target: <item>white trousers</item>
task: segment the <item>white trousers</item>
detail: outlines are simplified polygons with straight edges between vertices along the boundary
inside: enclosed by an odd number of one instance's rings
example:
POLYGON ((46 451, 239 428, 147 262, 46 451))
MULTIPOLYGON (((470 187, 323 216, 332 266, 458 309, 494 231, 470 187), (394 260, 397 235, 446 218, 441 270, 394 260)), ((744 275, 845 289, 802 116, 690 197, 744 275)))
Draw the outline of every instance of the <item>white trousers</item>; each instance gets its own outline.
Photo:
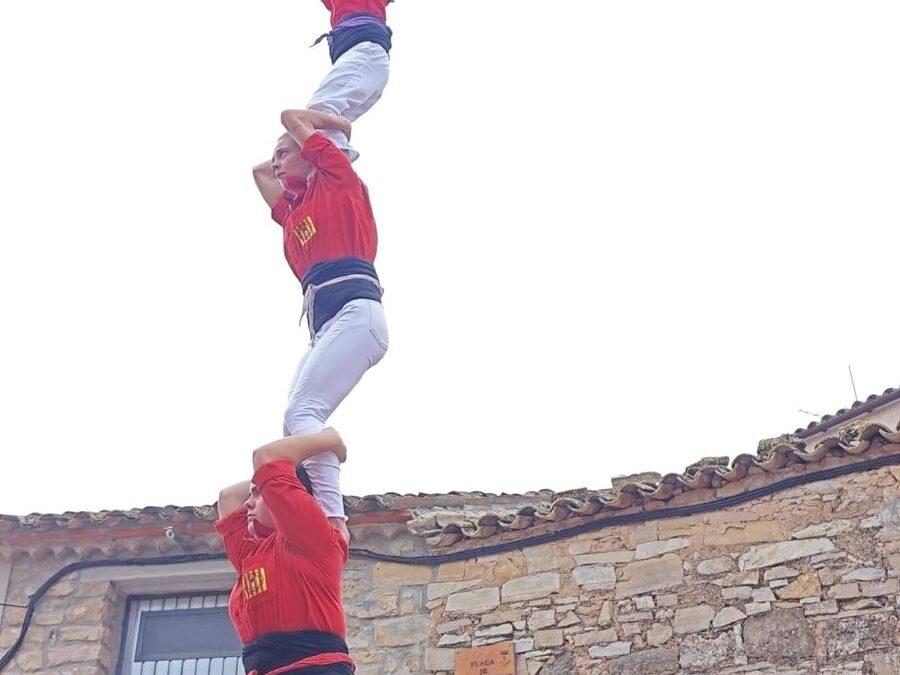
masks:
MULTIPOLYGON (((381 360, 388 348, 388 333, 382 304, 374 300, 358 299, 349 302, 317 332, 309 349, 302 358, 293 377, 284 418, 284 436, 313 434, 322 430, 327 419, 360 380, 365 372, 381 360)), ((323 453, 303 462, 312 482, 314 495, 328 517, 345 517, 340 486, 340 464, 334 453, 323 453)))
MULTIPOLYGON (((353 122, 372 107, 380 98, 388 82, 390 61, 387 53, 381 46, 371 42, 364 42, 353 47, 339 57, 308 103, 308 108, 344 117, 353 122)), ((350 144, 348 139, 344 133, 336 130, 322 130, 324 134, 354 162, 360 155, 350 144)))

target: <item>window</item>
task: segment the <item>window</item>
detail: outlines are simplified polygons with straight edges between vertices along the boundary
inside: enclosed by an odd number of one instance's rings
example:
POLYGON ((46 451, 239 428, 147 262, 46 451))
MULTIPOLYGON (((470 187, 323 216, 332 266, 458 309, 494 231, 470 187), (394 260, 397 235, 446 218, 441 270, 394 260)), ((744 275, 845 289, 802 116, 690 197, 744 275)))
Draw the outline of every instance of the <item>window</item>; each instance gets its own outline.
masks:
POLYGON ((185 595, 161 597, 131 597, 128 603, 118 675, 246 675, 240 658, 241 645, 231 624, 227 611, 228 594, 213 593, 204 595, 185 595))

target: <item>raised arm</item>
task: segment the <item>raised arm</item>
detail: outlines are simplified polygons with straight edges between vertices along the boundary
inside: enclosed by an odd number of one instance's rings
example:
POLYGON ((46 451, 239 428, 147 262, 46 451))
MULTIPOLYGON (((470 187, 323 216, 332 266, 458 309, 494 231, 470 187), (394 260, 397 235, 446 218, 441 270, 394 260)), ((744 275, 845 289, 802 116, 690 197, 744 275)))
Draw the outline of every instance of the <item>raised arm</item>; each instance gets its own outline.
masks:
POLYGON ((257 470, 266 463, 279 460, 289 460, 296 464, 324 452, 333 452, 341 462, 346 461, 346 448, 339 434, 332 428, 326 428, 320 433, 304 436, 289 436, 257 448, 253 453, 253 470, 257 470))
POLYGON ((218 515, 219 519, 224 518, 232 513, 241 510, 249 494, 250 486, 250 481, 248 480, 222 489, 219 493, 217 505, 218 515))
POLYGON ((342 131, 349 140, 353 127, 348 119, 314 110, 301 109, 299 110, 284 110, 281 115, 281 122, 293 139, 302 147, 306 140, 318 129, 334 129, 342 131))
POLYGON ((278 199, 282 193, 282 186, 276 178, 272 168, 272 160, 268 160, 253 167, 253 176, 255 183, 263 198, 269 207, 273 208, 278 199))
POLYGON ((250 481, 243 482, 224 488, 220 491, 217 506, 219 518, 213 526, 222 538, 226 555, 235 569, 240 573, 242 560, 256 550, 256 542, 248 536, 247 527, 247 514, 243 505, 249 494, 250 486, 250 481))
POLYGON ((265 463, 254 472, 253 483, 257 488, 270 513, 276 529, 292 547, 302 554, 309 555, 314 563, 324 549, 337 545, 346 545, 344 537, 331 523, 320 506, 298 479, 293 459, 282 459, 265 463))

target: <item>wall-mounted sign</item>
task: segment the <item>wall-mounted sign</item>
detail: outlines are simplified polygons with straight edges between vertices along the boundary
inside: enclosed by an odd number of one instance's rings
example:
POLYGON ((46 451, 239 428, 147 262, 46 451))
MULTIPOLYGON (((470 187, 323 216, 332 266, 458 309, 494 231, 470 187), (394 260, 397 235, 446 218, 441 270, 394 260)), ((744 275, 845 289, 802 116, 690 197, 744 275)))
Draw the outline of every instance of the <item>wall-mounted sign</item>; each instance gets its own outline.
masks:
POLYGON ((455 675, 515 675, 515 661, 514 642, 504 642, 487 646, 458 650, 455 655, 455 675))

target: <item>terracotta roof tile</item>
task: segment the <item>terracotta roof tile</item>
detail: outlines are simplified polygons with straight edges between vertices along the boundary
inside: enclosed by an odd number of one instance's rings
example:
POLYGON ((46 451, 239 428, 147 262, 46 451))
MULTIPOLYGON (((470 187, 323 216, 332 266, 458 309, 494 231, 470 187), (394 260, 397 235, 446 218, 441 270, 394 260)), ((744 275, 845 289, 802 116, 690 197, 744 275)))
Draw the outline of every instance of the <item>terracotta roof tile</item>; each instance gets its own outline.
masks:
POLYGON ((814 434, 847 421, 869 410, 880 407, 900 398, 900 388, 888 388, 881 394, 873 394, 867 397, 865 401, 856 401, 848 408, 843 408, 832 414, 823 415, 820 420, 810 422, 806 428, 797 428, 793 434, 802 437, 814 434))
MULTIPOLYGON (((481 540, 504 534, 514 535, 541 525, 550 525, 576 518, 592 518, 638 510, 652 510, 683 499, 692 492, 702 500, 704 490, 715 490, 754 475, 775 475, 798 465, 815 465, 833 457, 845 462, 885 444, 900 444, 900 424, 896 432, 883 425, 858 420, 835 429, 813 447, 807 447, 799 432, 761 441, 755 454, 741 454, 730 461, 724 457, 705 458, 687 467, 684 472, 663 475, 648 473, 615 479, 613 489, 599 490, 580 489, 557 493, 547 490, 517 494, 474 492, 452 492, 444 494, 388 494, 344 498, 351 524, 354 517, 407 521, 408 531, 426 538, 433 547, 447 547, 466 540, 481 540)), ((186 507, 165 506, 128 510, 16 516, 0 515, 0 533, 7 552, 10 546, 28 549, 33 554, 49 552, 110 555, 123 550, 139 556, 147 551, 156 552, 221 549, 221 542, 211 526, 217 515, 214 506, 186 507), (173 540, 164 534, 170 526, 180 536, 173 540), (108 543, 112 529, 116 532, 115 544, 108 543)), ((876 407, 900 397, 900 390, 890 389, 880 396, 869 399, 881 401, 876 407)))
POLYGON ((168 506, 126 510, 91 512, 68 512, 61 514, 31 514, 23 516, 0 515, 0 555, 30 555, 34 560, 53 555, 64 557, 73 556, 83 559, 94 557, 133 557, 174 553, 202 552, 222 550, 221 540, 212 527, 217 512, 213 506, 191 507, 168 506))
POLYGON ((0 515, 0 531, 9 530, 16 525, 22 528, 46 532, 60 529, 89 528, 101 529, 124 524, 159 524, 164 525, 172 523, 198 521, 214 522, 216 518, 216 510, 214 506, 185 507, 168 506, 162 507, 150 506, 125 510, 107 510, 96 512, 66 512, 62 514, 31 514, 22 516, 0 515))
POLYGON ((596 491, 578 499, 567 497, 521 508, 513 512, 496 511, 481 514, 459 513, 455 519, 445 512, 444 521, 450 518, 450 522, 438 528, 416 528, 428 519, 411 520, 410 525, 434 547, 448 547, 465 540, 482 539, 506 532, 520 531, 549 521, 558 522, 572 518, 596 516, 605 512, 612 515, 634 507, 646 508, 651 502, 668 502, 678 495, 722 486, 739 481, 754 473, 777 474, 792 466, 819 463, 829 457, 841 457, 849 459, 888 444, 900 444, 900 425, 895 432, 882 424, 862 422, 847 425, 808 449, 798 438, 785 436, 761 444, 757 455, 739 455, 729 465, 716 458, 711 464, 695 463, 682 474, 666 474, 657 482, 632 482, 619 485, 615 491, 596 491))

